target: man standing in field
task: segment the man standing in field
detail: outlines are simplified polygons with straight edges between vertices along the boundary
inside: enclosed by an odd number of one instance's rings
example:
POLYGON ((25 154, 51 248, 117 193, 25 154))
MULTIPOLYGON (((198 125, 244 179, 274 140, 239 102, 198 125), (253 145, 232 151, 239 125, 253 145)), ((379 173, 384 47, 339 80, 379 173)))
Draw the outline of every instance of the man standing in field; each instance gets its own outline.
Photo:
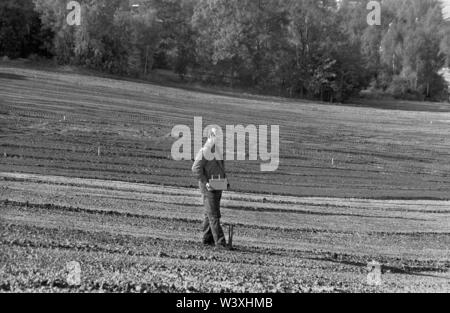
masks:
POLYGON ((226 248, 226 240, 220 222, 221 215, 220 212, 220 203, 222 195, 222 190, 214 190, 210 185, 208 180, 212 177, 218 177, 225 178, 226 176, 223 158, 218 159, 217 156, 222 155, 216 144, 216 129, 212 128, 209 132, 207 141, 203 147, 198 153, 193 164, 192 170, 199 182, 199 186, 203 197, 203 201, 205 208, 205 218, 203 224, 203 244, 208 245, 214 245, 218 248, 226 248), (204 158, 207 152, 214 154, 214 158, 204 158))

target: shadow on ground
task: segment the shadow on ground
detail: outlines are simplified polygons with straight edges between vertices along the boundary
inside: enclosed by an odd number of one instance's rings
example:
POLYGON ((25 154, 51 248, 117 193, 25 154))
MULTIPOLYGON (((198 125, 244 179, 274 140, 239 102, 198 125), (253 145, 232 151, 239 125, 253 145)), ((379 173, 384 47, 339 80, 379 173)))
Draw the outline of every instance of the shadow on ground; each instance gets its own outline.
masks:
POLYGON ((25 80, 28 79, 24 76, 15 74, 8 73, 4 73, 0 72, 0 79, 4 79, 19 80, 25 80))

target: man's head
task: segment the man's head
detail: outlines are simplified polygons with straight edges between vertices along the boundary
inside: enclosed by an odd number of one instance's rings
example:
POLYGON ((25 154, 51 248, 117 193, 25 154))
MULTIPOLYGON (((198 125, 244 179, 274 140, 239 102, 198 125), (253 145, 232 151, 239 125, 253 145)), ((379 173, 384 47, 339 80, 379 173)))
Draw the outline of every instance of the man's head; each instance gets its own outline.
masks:
POLYGON ((207 131, 207 139, 205 144, 204 147, 207 151, 206 154, 208 154, 213 153, 206 158, 209 160, 215 159, 219 160, 223 160, 222 147, 221 131, 216 128, 212 127, 207 131))
POLYGON ((208 132, 207 143, 211 144, 215 144, 216 142, 217 133, 217 129, 216 128, 212 128, 208 130, 208 132))

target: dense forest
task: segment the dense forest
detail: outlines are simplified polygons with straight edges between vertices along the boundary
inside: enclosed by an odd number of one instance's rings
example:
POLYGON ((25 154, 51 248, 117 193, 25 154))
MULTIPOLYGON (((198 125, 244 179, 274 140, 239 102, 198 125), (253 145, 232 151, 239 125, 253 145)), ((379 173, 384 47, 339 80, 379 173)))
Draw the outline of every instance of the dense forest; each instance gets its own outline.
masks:
POLYGON ((0 5, 0 56, 5 55, 11 58, 38 56, 53 58, 60 64, 71 64, 119 75, 144 77, 155 69, 172 70, 183 79, 191 79, 206 83, 253 89, 288 96, 319 99, 325 101, 343 101, 364 89, 386 92, 398 98, 439 100, 448 97, 448 87, 438 71, 450 64, 450 21, 444 19, 440 0, 383 0, 381 10, 381 25, 370 26, 367 22, 367 1, 301 0, 81 0, 81 26, 70 26, 67 22, 67 0, 1 0, 0 5))

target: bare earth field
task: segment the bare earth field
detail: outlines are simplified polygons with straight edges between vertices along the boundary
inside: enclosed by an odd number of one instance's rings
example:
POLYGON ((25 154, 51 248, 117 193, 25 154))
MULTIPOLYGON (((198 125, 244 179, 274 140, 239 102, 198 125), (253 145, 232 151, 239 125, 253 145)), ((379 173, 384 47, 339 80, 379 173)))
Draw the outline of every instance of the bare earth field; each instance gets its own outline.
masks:
POLYGON ((249 95, 215 94, 77 74, 72 71, 35 69, 3 63, 0 67, 0 291, 71 292, 75 291, 190 292, 410 292, 425 291, 450 292, 450 107, 443 104, 411 104, 412 110, 400 103, 395 108, 331 105, 249 95), (224 224, 235 224, 234 252, 217 251, 200 245, 202 210, 200 195, 190 171, 191 161, 173 161, 170 156, 172 127, 178 124, 193 125, 193 116, 202 116, 205 124, 280 125, 280 169, 273 173, 260 173, 259 162, 227 162, 233 190, 224 195, 222 214, 224 224), (65 264, 74 259, 82 264, 83 285, 76 288, 66 285, 65 264), (366 285, 366 264, 373 259, 383 263, 383 285, 376 287, 366 285))

